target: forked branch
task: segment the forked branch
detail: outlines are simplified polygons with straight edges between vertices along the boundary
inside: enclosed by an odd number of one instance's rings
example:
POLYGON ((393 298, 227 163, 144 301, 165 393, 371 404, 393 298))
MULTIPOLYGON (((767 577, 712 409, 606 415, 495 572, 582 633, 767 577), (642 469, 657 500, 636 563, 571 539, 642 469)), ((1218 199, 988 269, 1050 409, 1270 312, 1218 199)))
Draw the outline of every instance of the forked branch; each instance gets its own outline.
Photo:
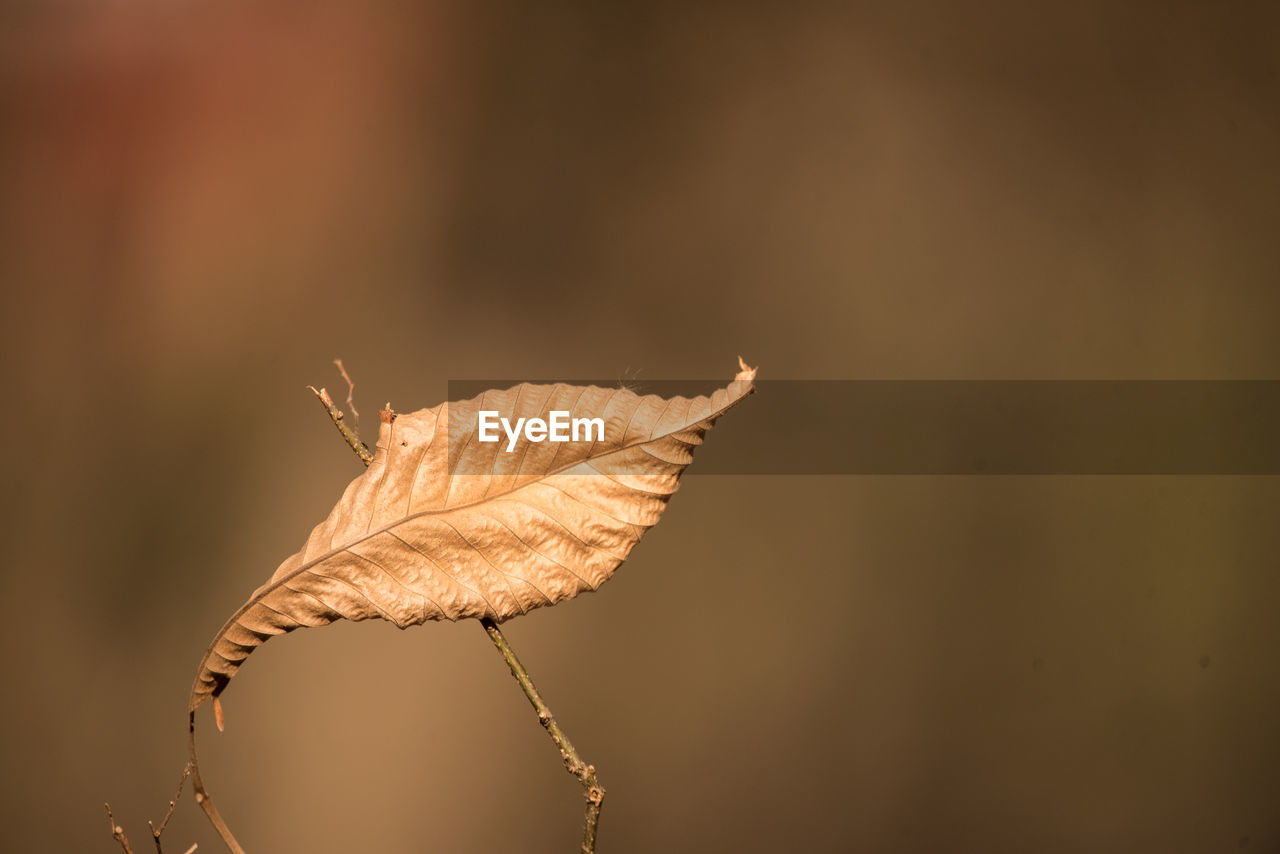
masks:
MULTIPOLYGON (((186 781, 192 770, 192 766, 189 762, 184 768, 174 796, 170 801, 166 813, 158 828, 153 822, 148 821, 152 834, 157 854, 163 854, 161 838, 185 786, 186 781)), ((112 838, 120 844, 125 854, 134 854, 122 826, 116 824, 110 805, 106 804, 106 809, 109 820, 112 838)), ((197 850, 198 845, 192 844, 184 854, 190 854, 197 850)))
POLYGON ((167 811, 158 828, 152 822, 147 821, 152 833, 155 846, 158 854, 163 854, 161 843, 161 837, 175 809, 177 802, 181 795, 192 768, 190 760, 185 766, 179 781, 174 797, 170 800, 167 811))

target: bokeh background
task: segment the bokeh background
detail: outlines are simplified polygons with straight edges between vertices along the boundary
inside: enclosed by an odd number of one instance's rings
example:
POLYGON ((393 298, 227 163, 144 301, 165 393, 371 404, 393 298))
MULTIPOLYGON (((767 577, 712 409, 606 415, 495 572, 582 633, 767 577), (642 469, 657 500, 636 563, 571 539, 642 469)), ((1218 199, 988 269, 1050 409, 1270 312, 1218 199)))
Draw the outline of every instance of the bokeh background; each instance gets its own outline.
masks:
MULTIPOLYGON (((596 377, 727 380, 740 352, 769 379, 1280 378, 1280 28, 1268 4, 1191 2, 759 3, 17 2, 0 10, 0 219, 5 453, 0 822, 6 850, 111 852, 104 800, 144 852, 185 759, 185 698, 203 648, 224 619, 298 546, 360 468, 303 386, 343 386, 329 360, 345 358, 367 426, 386 400, 402 411, 439 403, 451 377, 596 377)), ((1280 851, 1279 483, 1267 477, 698 477, 696 464, 665 518, 601 592, 512 622, 507 631, 560 719, 607 785, 601 851, 1280 851)), ((260 649, 225 695, 228 732, 203 735, 206 781, 247 849, 258 852, 575 850, 582 798, 484 634, 472 623, 397 629, 367 622, 293 634, 260 649)), ((188 792, 166 834, 167 851, 221 849, 188 792)), ((726 432, 770 405, 758 394, 716 426, 726 432)))

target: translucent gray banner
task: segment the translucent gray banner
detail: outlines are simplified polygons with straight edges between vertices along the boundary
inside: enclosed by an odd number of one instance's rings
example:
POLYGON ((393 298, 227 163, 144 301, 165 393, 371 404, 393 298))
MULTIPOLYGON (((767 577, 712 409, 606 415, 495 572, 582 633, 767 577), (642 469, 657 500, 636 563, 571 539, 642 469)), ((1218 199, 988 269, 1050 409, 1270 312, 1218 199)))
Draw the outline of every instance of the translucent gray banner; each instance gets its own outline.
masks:
MULTIPOLYGON (((1280 475, 1280 381, 811 381, 757 380, 755 393, 725 414, 698 449, 689 474, 1066 475, 1280 475)), ((664 397, 705 395, 724 386, 723 380, 626 382, 637 393, 664 397)), ((470 380, 449 382, 449 400, 465 400, 487 390, 510 388, 521 380, 470 380)), ((571 384, 618 388, 617 380, 564 380, 571 384)))

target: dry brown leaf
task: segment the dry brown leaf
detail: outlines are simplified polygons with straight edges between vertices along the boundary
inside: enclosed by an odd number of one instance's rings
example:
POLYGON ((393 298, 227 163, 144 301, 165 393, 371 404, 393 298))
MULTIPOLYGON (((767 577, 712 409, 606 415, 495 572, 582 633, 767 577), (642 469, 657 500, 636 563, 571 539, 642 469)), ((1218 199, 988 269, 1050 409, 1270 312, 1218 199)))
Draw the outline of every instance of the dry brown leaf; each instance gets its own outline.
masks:
POLYGON ((620 565, 648 528, 657 523, 696 447, 718 417, 752 391, 755 371, 740 360, 741 370, 727 387, 697 398, 641 396, 624 389, 526 383, 469 400, 396 416, 385 414, 372 463, 348 488, 327 519, 315 528, 302 550, 285 561, 218 632, 203 660, 188 703, 190 712, 221 693, 249 654, 273 635, 339 620, 385 619, 402 628, 436 619, 489 618, 500 621, 598 588, 620 565), (506 451, 506 437, 494 444, 474 441, 479 410, 498 410, 508 417, 546 417, 550 410, 569 410, 574 416, 605 419, 604 442, 534 443, 521 438, 512 453, 506 451))

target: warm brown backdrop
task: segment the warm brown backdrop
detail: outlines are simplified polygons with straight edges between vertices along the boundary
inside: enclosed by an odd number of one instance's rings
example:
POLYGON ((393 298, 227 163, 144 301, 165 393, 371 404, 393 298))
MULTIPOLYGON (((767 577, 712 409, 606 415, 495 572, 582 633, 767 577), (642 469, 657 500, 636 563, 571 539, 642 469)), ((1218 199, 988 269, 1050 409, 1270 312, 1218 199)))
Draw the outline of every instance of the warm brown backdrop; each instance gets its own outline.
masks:
MULTIPOLYGON (((1184 2, 778 4, 586 3, 107 2, 63 4, 19 0, 0 11, 0 276, 3 282, 5 464, 0 826, 6 851, 113 851, 100 805, 109 798, 142 852, 183 762, 185 696, 203 647, 222 621, 325 514, 358 466, 302 386, 337 383, 328 360, 346 358, 367 418, 387 399, 403 410, 438 403, 448 378, 582 376, 727 379, 740 351, 772 378, 1280 378, 1280 31, 1263 4, 1184 2)), ((508 633, 610 793, 601 825, 603 851, 1276 851, 1280 846, 1279 486, 1273 478, 690 477, 665 519, 602 592, 512 623, 508 633)), ((208 782, 249 850, 260 852, 573 851, 581 798, 478 626, 431 625, 406 632, 370 623, 288 635, 257 653, 225 696, 229 731, 205 736, 208 782)), ((220 849, 190 800, 168 831, 169 851, 220 849)), ((716 428, 727 431, 769 402, 758 394, 716 428)))

